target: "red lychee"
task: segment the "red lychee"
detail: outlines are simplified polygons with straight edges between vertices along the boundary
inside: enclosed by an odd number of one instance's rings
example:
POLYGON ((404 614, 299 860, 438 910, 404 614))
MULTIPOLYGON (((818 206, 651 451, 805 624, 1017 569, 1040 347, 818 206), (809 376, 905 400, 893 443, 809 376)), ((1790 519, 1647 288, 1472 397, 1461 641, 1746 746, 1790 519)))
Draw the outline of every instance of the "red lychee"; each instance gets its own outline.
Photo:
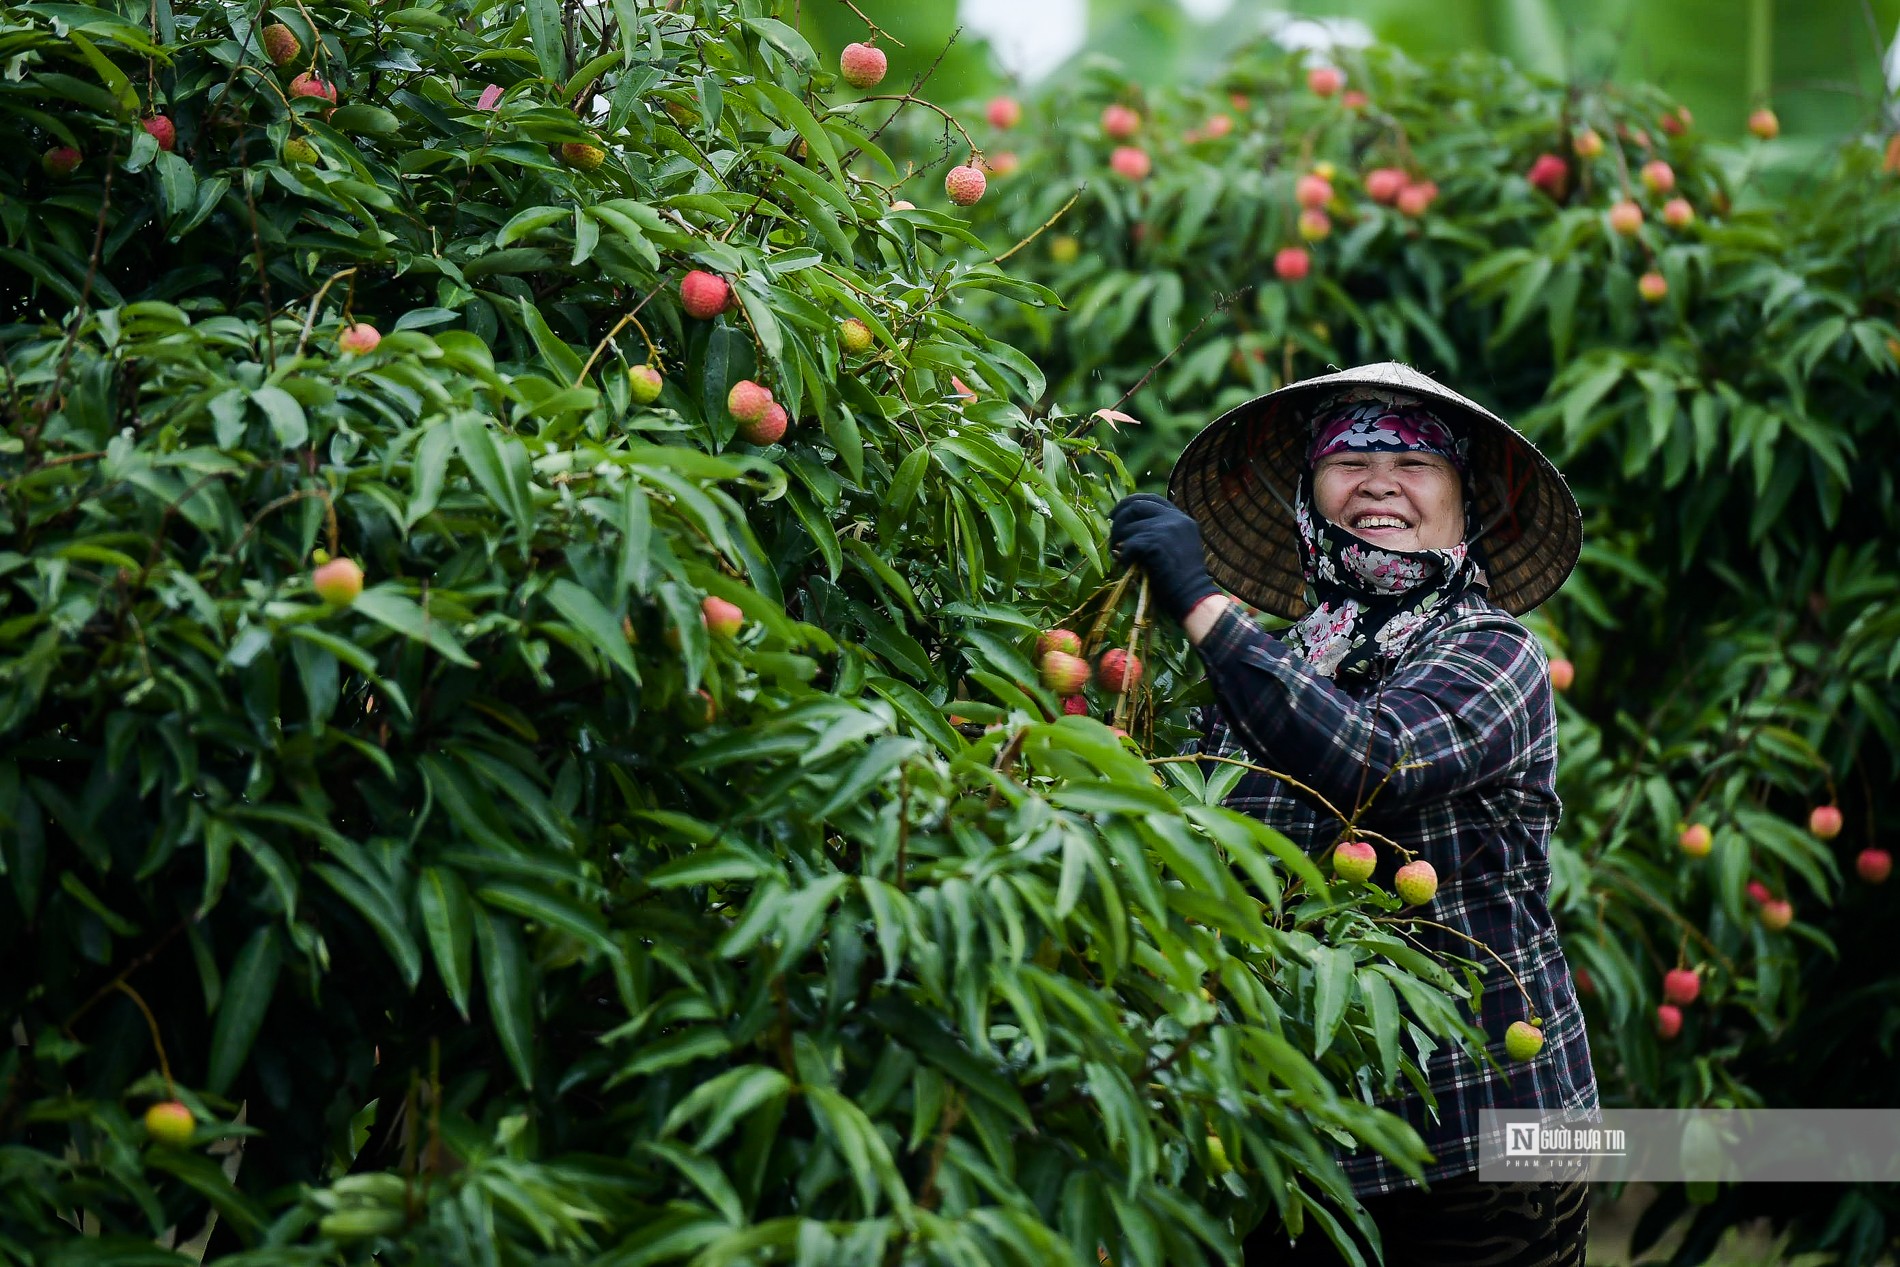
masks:
POLYGON ((1096 683, 1106 690, 1117 693, 1124 693, 1138 686, 1142 678, 1143 666, 1139 658, 1131 655, 1121 648, 1106 651, 1099 660, 1096 672, 1096 683))
POLYGON ((782 404, 772 400, 767 406, 762 417, 754 421, 742 421, 737 429, 737 435, 752 444, 764 446, 776 443, 782 438, 789 426, 789 414, 782 404))
POLYGON ((1747 896, 1758 905, 1772 900, 1773 896, 1772 891, 1759 880, 1750 880, 1746 887, 1747 896))
POLYGON ((1577 157, 1587 160, 1597 157, 1603 152, 1604 143, 1600 135, 1590 128, 1586 127, 1576 132, 1572 139, 1572 151, 1577 157))
POLYGON ((882 81, 888 71, 888 58, 882 50, 871 44, 860 42, 854 42, 844 47, 840 60, 840 72, 843 79, 853 86, 861 89, 874 87, 882 81))
POLYGON ((1683 828, 1679 835, 1678 844, 1682 852, 1693 857, 1707 856, 1712 850, 1712 833, 1705 824, 1697 823, 1683 828))
POLYGON ((1125 140, 1134 135, 1141 125, 1141 115, 1131 108, 1120 104, 1111 104, 1103 110, 1100 121, 1103 132, 1112 139, 1125 140))
POLYGON ((1362 841, 1345 841, 1335 847, 1332 857, 1332 869, 1336 877, 1351 883, 1362 884, 1370 878, 1376 868, 1377 858, 1375 849, 1370 843, 1362 841))
POLYGON ((325 602, 337 606, 348 606, 360 595, 364 584, 364 575, 360 566, 352 560, 345 558, 335 558, 317 567, 312 574, 313 591, 325 602))
POLYGON ((1089 680, 1089 667, 1087 661, 1076 655, 1057 650, 1052 650, 1042 655, 1039 662, 1040 679, 1045 687, 1061 696, 1072 696, 1078 694, 1089 680))
POLYGON ((1301 207, 1311 209, 1324 207, 1333 197, 1333 187, 1326 178, 1309 173, 1298 178, 1295 187, 1295 199, 1301 207))
POLYGON ((1553 689, 1559 692, 1567 692, 1574 680, 1575 672, 1573 662, 1563 658, 1555 658, 1549 662, 1549 677, 1553 689))
POLYGON ((1064 696, 1061 700, 1061 710, 1064 715, 1087 715, 1089 710, 1088 702, 1085 696, 1078 694, 1064 696))
POLYGON ((1660 160, 1653 160, 1643 165, 1641 172, 1641 179, 1646 188, 1657 193, 1666 193, 1674 189, 1676 179, 1673 170, 1669 164, 1660 160))
POLYGON ((1036 651, 1039 657, 1047 655, 1050 651, 1058 651, 1077 657, 1082 653, 1083 644, 1079 634, 1060 626, 1044 630, 1037 638, 1036 651))
POLYGON ((1814 807, 1809 818, 1809 831, 1819 839, 1827 840, 1838 836, 1842 829, 1843 821, 1841 812, 1837 806, 1829 804, 1814 807))
POLYGON ((1748 130, 1759 139, 1770 140, 1779 135, 1779 121, 1774 111, 1765 107, 1754 110, 1749 116, 1747 124, 1748 130))
POLYGON ((1005 96, 991 99, 986 108, 986 116, 992 127, 1005 130, 1015 127, 1022 119, 1022 109, 1019 103, 1012 98, 1005 96))
POLYGON ((1369 103, 1369 96, 1364 92, 1356 89, 1346 91, 1341 98, 1342 107, 1356 113, 1364 110, 1369 103))
POLYGON ((981 168, 988 174, 1000 177, 1007 177, 1021 168, 1021 158, 1015 151, 1005 150, 986 157, 980 163, 981 168))
POLYGON ((368 323, 358 322, 345 326, 338 336, 338 345, 344 353, 352 355, 365 355, 373 351, 380 343, 382 336, 376 327, 368 323))
POLYGON ((1201 136, 1205 139, 1221 139, 1232 132, 1234 125, 1232 117, 1225 113, 1216 113, 1208 118, 1201 131, 1201 136))
POLYGON ((1694 970, 1678 968, 1665 973, 1661 994, 1665 1003, 1678 1006, 1686 1006, 1694 1003, 1699 996, 1700 977, 1694 970))
POLYGON ((1624 236, 1632 236, 1640 231, 1643 221, 1642 208, 1632 200, 1621 200, 1612 205, 1608 213, 1609 226, 1618 234, 1624 236))
POLYGON ((731 285, 718 275, 701 270, 692 270, 685 275, 680 284, 680 293, 683 306, 688 315, 701 320, 712 319, 726 310, 731 301, 731 285))
POLYGON ((1672 228, 1685 228, 1695 220, 1695 209, 1686 199, 1678 197, 1667 201, 1662 210, 1661 217, 1665 224, 1672 228))
POLYGON ((1139 147, 1129 146, 1117 146, 1110 156, 1110 168, 1117 174, 1127 179, 1137 181, 1145 179, 1150 173, 1152 165, 1149 155, 1139 147))
POLYGON ((82 157, 80 150, 70 146, 54 146, 45 151, 41 158, 41 168, 47 175, 57 178, 64 178, 69 176, 81 165, 82 157))
POLYGON ((1771 931, 1783 931, 1793 922, 1794 912, 1791 903, 1784 899, 1771 899, 1761 903, 1759 914, 1763 927, 1771 931))
POLYGON ((1888 879, 1892 868, 1892 859, 1889 851, 1876 847, 1867 847, 1856 856, 1856 870, 1861 879, 1870 884, 1882 884, 1888 879))
POLYGON ((1309 69, 1307 76, 1307 85, 1310 91, 1323 98, 1330 98, 1339 92, 1344 86, 1346 79, 1345 73, 1336 67, 1328 66, 1322 66, 1309 69))
POLYGON ((1375 202, 1391 205, 1409 182, 1406 172, 1402 169, 1394 167, 1383 167, 1371 170, 1365 176, 1365 186, 1367 194, 1375 202))
POLYGON ((980 200, 985 193, 987 182, 983 172, 979 167, 969 164, 952 167, 945 178, 945 192, 952 202, 960 206, 969 206, 980 200))
POLYGON ((1556 154, 1544 153, 1536 159, 1529 170, 1527 178, 1531 185, 1542 190, 1554 199, 1561 199, 1564 195, 1567 185, 1569 173, 1568 164, 1556 154))
POLYGON ((326 81, 314 73, 306 71, 294 77, 286 89, 291 98, 310 97, 325 100, 333 103, 338 100, 338 92, 334 84, 326 81))
POLYGON ((1417 859, 1399 868, 1395 877, 1395 887, 1400 899, 1408 905, 1425 905, 1431 901, 1437 889, 1438 881, 1435 870, 1431 863, 1422 859, 1417 859))
POLYGON ((738 422, 756 424, 763 420, 774 399, 770 391, 759 383, 749 379, 740 379, 729 390, 727 402, 729 412, 738 422))
POLYGON ((1307 250, 1297 247, 1287 247, 1279 250, 1274 257, 1274 269, 1277 276, 1283 281, 1299 281, 1308 276, 1310 269, 1310 254, 1307 250))
POLYGON ((167 116, 160 114, 148 117, 142 121, 143 130, 154 139, 161 151, 170 152, 174 149, 176 142, 176 129, 172 120, 167 116))
POLYGON ((1637 287, 1640 296, 1648 303, 1660 303, 1668 294, 1668 283, 1662 274, 1653 270, 1644 273, 1638 280, 1637 287))
POLYGON ((1424 216, 1439 192, 1435 182, 1426 181, 1409 183, 1400 190, 1395 200, 1395 204, 1402 214, 1412 217, 1424 216))
POLYGON ((1693 123, 1693 116, 1686 106, 1678 106, 1672 111, 1665 112, 1658 121, 1662 131, 1671 136, 1682 136, 1693 123))
POLYGON ((1655 1026, 1657 1034, 1665 1041, 1672 1040, 1678 1036, 1682 1028, 1683 1018, 1679 1008, 1670 1004, 1662 1004, 1657 1007, 1655 1015, 1655 1026))
POLYGON ((744 622, 743 612, 737 605, 717 596, 708 595, 702 599, 702 620, 707 631, 715 638, 730 638, 738 633, 744 622))

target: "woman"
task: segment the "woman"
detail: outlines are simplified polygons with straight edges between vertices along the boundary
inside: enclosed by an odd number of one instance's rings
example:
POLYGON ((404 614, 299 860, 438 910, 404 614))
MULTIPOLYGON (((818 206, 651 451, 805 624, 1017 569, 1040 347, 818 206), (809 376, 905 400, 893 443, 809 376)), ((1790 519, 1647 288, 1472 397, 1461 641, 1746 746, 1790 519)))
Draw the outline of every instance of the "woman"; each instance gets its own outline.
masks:
MULTIPOLYGON (((1432 1054, 1424 1069, 1439 1108, 1435 1122, 1417 1092, 1385 1105, 1410 1120, 1434 1155, 1422 1188, 1369 1149, 1340 1158, 1354 1191, 1381 1232, 1386 1264, 1531 1267, 1582 1264, 1588 1226, 1584 1185, 1478 1182, 1479 1110, 1533 1108, 1593 1113, 1598 1101, 1580 1010, 1548 909, 1548 838, 1558 819, 1554 704, 1544 652, 1515 616, 1549 597, 1575 564, 1581 544, 1580 512, 1557 470, 1506 422, 1405 366, 1386 362, 1302 381, 1229 411, 1193 439, 1170 476, 1171 500, 1138 494, 1115 507, 1110 545, 1122 560, 1144 568, 1157 606, 1180 623, 1204 661, 1216 699, 1200 751, 1243 754, 1309 787, 1332 806, 1433 864, 1440 886, 1421 916, 1456 931, 1417 925, 1416 940, 1434 950, 1480 960, 1487 968, 1479 1020, 1501 1072, 1452 1045, 1432 1054), (1544 1046, 1527 1063, 1508 1060, 1503 1039, 1511 1022, 1541 1017, 1544 1046), (1295 624, 1277 636, 1264 633, 1223 590, 1295 624), (1508 965, 1524 990, 1458 935, 1482 941, 1508 965)), ((1270 775, 1250 771, 1228 801, 1318 853, 1341 839, 1346 825, 1315 798, 1270 775)), ((1248 1263, 1343 1262, 1323 1233, 1289 1244, 1285 1230, 1269 1220, 1245 1243, 1248 1263)), ((1372 880, 1390 887, 1400 859, 1386 846, 1372 880)))

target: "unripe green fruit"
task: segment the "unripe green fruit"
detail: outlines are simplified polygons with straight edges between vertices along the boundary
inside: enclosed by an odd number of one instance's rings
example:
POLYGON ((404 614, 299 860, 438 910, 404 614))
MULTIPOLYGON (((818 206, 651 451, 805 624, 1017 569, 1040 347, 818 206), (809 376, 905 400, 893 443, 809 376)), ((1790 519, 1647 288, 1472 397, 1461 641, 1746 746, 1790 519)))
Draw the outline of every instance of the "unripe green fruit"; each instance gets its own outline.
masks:
POLYGON ((1336 877, 1351 883, 1362 884, 1370 878, 1376 867, 1376 852, 1371 844, 1361 841, 1347 841, 1338 845, 1333 852, 1332 867, 1336 877))
POLYGON ((400 1209, 378 1206, 356 1206, 325 1214, 318 1222, 318 1230, 321 1236, 336 1240, 353 1240, 392 1235, 402 1230, 406 1219, 400 1209))
POLYGON ((857 318, 847 318, 838 326, 838 335, 841 346, 849 354, 861 354, 871 347, 873 340, 872 333, 866 324, 857 318))
POLYGON ((605 161, 606 155, 604 150, 599 146, 587 143, 570 143, 560 145, 560 153, 563 161, 571 167, 584 171, 591 172, 600 168, 605 161))
POLYGON ((146 1111, 143 1120, 148 1136, 156 1143, 172 1147, 182 1147, 190 1141, 195 1129, 195 1118, 190 1108, 181 1102, 174 1100, 152 1104, 146 1111))
POLYGON ((1395 886, 1399 897, 1408 905, 1423 905, 1429 903, 1435 894, 1438 882, 1435 869, 1429 862, 1419 858, 1398 869, 1395 879, 1395 886))
POLYGON ((319 160, 319 151, 311 141, 302 137, 293 137, 285 142, 282 152, 283 158, 288 162, 303 164, 316 164, 319 160))
POLYGON ((319 567, 312 574, 313 589, 324 602, 339 606, 349 606, 363 590, 364 575, 360 566, 351 559, 331 559, 319 567))
POLYGON ((1528 1021, 1515 1021, 1508 1027, 1505 1037, 1506 1054, 1512 1060, 1527 1061, 1535 1057, 1544 1045, 1545 1037, 1541 1029, 1528 1021))
POLYGON ((1762 926, 1770 931, 1781 931, 1790 926, 1794 917, 1792 905, 1784 899, 1771 899, 1761 904, 1759 914, 1762 926))
POLYGON ((1056 263, 1061 264, 1074 263, 1080 256, 1080 242, 1072 235, 1062 234, 1053 238, 1049 245, 1050 258, 1056 263))
POLYGON ((632 366, 628 372, 628 378, 631 398, 635 403, 643 405, 651 403, 659 397, 664 387, 664 379, 657 369, 649 365, 632 366))
POLYGON ((274 66, 281 67, 292 64, 302 52, 301 42, 286 24, 274 23, 263 28, 261 32, 261 41, 266 57, 274 66))
POLYGON ((1211 1132, 1206 1136, 1206 1145, 1211 1171, 1216 1174, 1225 1174, 1231 1171, 1233 1167, 1223 1141, 1219 1135, 1211 1132))

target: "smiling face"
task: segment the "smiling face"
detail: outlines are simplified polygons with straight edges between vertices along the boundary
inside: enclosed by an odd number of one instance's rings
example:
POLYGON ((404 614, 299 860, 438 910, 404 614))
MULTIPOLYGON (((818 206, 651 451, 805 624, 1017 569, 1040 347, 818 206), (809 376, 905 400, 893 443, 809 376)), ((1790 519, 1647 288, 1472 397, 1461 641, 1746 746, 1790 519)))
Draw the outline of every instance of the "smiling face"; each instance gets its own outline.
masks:
POLYGON ((1422 452, 1346 452, 1323 456, 1316 465, 1314 480, 1315 499, 1320 515, 1372 545, 1396 551, 1451 548, 1464 538, 1464 516, 1461 481, 1456 468, 1445 458, 1422 452))

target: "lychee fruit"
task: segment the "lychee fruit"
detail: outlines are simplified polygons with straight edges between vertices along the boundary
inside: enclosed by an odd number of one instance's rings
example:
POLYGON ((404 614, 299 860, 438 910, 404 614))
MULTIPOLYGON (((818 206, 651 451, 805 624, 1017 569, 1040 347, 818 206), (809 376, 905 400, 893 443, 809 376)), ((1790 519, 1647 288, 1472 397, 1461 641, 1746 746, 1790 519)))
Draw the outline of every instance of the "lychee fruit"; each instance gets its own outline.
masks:
POLYGON ((874 87, 882 81, 888 71, 888 58, 882 50, 869 43, 856 42, 846 45, 841 54, 840 63, 841 77, 852 86, 862 89, 874 87))
POLYGON ((1202 138, 1212 140, 1223 138, 1233 132, 1234 122, 1231 116, 1225 113, 1216 113, 1208 118, 1201 131, 1202 138))
POLYGON ((1310 254, 1307 250, 1297 247, 1285 247, 1276 252, 1273 266, 1276 274, 1282 281, 1299 281, 1308 276, 1310 269, 1310 254))
POLYGON ((266 57, 274 66, 283 67, 296 61, 302 52, 301 42, 293 31, 284 23, 274 23, 264 27, 261 32, 261 42, 266 57))
POLYGON ((1576 132, 1572 139, 1572 151, 1577 157, 1587 160, 1600 156, 1604 149, 1604 143, 1600 135, 1592 129, 1586 127, 1576 132))
POLYGON ((1331 221, 1324 211, 1310 209, 1300 213, 1297 222, 1297 230, 1301 238, 1307 241, 1320 241, 1331 233, 1331 221))
POLYGON ((1642 298, 1649 303, 1660 303, 1668 294, 1668 283, 1661 273, 1652 270, 1644 273, 1638 280, 1637 289, 1642 298))
POLYGON ((1661 160, 1653 160, 1643 165, 1641 172, 1641 179, 1646 188, 1657 193, 1667 193, 1675 188, 1676 178, 1671 165, 1661 160))
POLYGON ((977 393, 957 376, 952 373, 951 380, 953 394, 962 401, 975 402, 980 399, 977 393))
POLYGON ((1693 206, 1685 199, 1678 197, 1667 201, 1662 210, 1661 217, 1665 224, 1672 228, 1684 228, 1695 221, 1695 212, 1693 206))
POLYGON ((1371 170, 1366 175, 1364 182, 1367 194, 1374 202, 1391 205, 1409 182, 1408 176, 1403 169, 1392 167, 1383 167, 1371 170))
POLYGON ((1672 111, 1665 112, 1658 121, 1662 131, 1671 136, 1682 136, 1693 123, 1693 116, 1686 106, 1679 106, 1672 111))
POLYGON ((1791 903, 1784 899, 1772 898, 1761 903, 1759 914, 1762 925, 1770 931, 1783 931, 1793 922, 1794 912, 1791 903))
POLYGON ((1323 98, 1329 98, 1337 94, 1344 86, 1346 79, 1345 73, 1336 67, 1328 66, 1322 66, 1309 69, 1307 76, 1307 86, 1312 93, 1323 98))
POLYGON ((1214 1174, 1226 1174, 1234 1168, 1224 1142, 1218 1134, 1209 1131, 1205 1141, 1208 1156, 1210 1172, 1214 1174))
POLYGON ((1562 199, 1566 189, 1569 173, 1568 165, 1561 157, 1546 152, 1535 159, 1526 177, 1531 185, 1542 190, 1554 199, 1562 199))
POLYGON ((1779 135, 1779 121, 1774 111, 1767 108, 1758 108, 1749 115, 1747 125, 1749 132, 1763 141, 1773 139, 1779 135))
POLYGON ((1328 180, 1318 175, 1308 174, 1298 178, 1295 185, 1295 199, 1301 207, 1311 209, 1324 207, 1333 197, 1333 188, 1328 180))
POLYGON ((868 326, 858 318, 853 317, 846 319, 839 324, 838 333, 840 345, 847 354, 861 354, 871 347, 873 340, 872 334, 868 326))
POLYGON ((356 322, 343 328, 338 337, 338 345, 344 353, 352 355, 365 355, 374 350, 380 343, 382 337, 377 328, 370 324, 362 322, 356 322))
POLYGON ((1574 682, 1575 671, 1573 663, 1566 658, 1554 658, 1549 663, 1549 678, 1553 689, 1559 692, 1566 692, 1574 682))
POLYGON ((659 397, 664 387, 664 378, 654 366, 644 364, 629 368, 628 377, 631 398, 635 403, 643 405, 651 403, 659 397))
POLYGON ((1021 160, 1017 152, 1005 150, 986 157, 981 161, 980 166, 987 174, 999 177, 1007 177, 1021 168, 1021 160))
POLYGON ((355 561, 345 558, 335 558, 321 565, 312 572, 312 585, 315 592, 324 602, 337 606, 348 606, 360 595, 364 584, 364 573, 355 561))
POLYGON ((1022 106, 1012 98, 1003 96, 991 99, 986 106, 986 116, 992 127, 1003 130, 1014 128, 1022 119, 1022 106))
POLYGON ((281 156, 288 162, 302 164, 314 164, 319 161, 319 152, 314 143, 304 137, 292 137, 285 142, 281 156))
POLYGON ((789 414, 782 404, 772 400, 767 406, 762 416, 755 421, 742 421, 737 429, 737 434, 752 445, 764 446, 776 443, 782 438, 789 426, 789 414))
POLYGON ((1369 105, 1369 97, 1364 91, 1354 89, 1346 91, 1341 98, 1341 104, 1346 110, 1357 113, 1364 110, 1369 105))
POLYGON ((55 146, 46 150, 41 157, 41 168, 47 175, 57 178, 69 177, 82 163, 82 153, 72 146, 55 146))
POLYGON ((1640 231, 1643 221, 1643 215, 1641 207, 1633 201, 1625 199, 1614 203, 1608 213, 1609 224, 1613 231, 1623 236, 1632 236, 1640 231))
POLYGON ((905 199, 893 200, 890 210, 895 211, 907 211, 916 209, 915 204, 905 199))
POLYGON ((1150 173, 1152 165, 1149 155, 1139 147, 1129 146, 1117 146, 1110 156, 1110 167, 1117 174, 1127 179, 1137 181, 1145 179, 1150 173))
POLYGON ((731 302, 731 286, 723 277, 703 270, 692 270, 683 277, 680 286, 681 303, 688 315, 701 320, 709 320, 724 312, 731 302))
POLYGON ((953 203, 960 206, 974 205, 985 193, 987 181, 982 170, 974 165, 965 164, 951 168, 945 179, 946 194, 953 203))
POLYGON ((1434 182, 1423 182, 1409 183, 1400 190, 1395 199, 1395 205, 1401 213, 1410 217, 1418 217, 1424 215, 1438 194, 1438 188, 1434 182))
POLYGON ((1345 841, 1335 847, 1332 857, 1332 869, 1336 877, 1349 883, 1363 884, 1370 878, 1376 868, 1376 852, 1370 843, 1362 841, 1345 841))
POLYGON ((1061 697, 1061 710, 1064 715, 1087 715, 1089 710, 1088 702, 1085 696, 1078 694, 1061 697))
POLYGON ((1039 634, 1036 645, 1036 651, 1039 657, 1047 655, 1050 651, 1058 651, 1074 656, 1079 656, 1083 648, 1082 638, 1073 631, 1060 627, 1053 627, 1039 634))
POLYGON ((338 92, 334 84, 326 81, 314 73, 306 71, 294 77, 286 89, 291 98, 305 97, 317 98, 334 103, 338 98, 338 92))
POLYGON ((142 126, 145 132, 153 138, 161 151, 172 152, 176 143, 176 128, 172 120, 167 116, 161 114, 151 116, 142 120, 142 126))
POLYGON ((1679 968, 1666 973, 1663 981, 1662 996, 1665 1003, 1678 1006, 1686 1006, 1694 1003, 1699 995, 1700 977, 1694 970, 1679 968))
POLYGON ((1123 693, 1134 690, 1142 680, 1143 666, 1139 658, 1117 647, 1106 652, 1100 657, 1096 672, 1096 683, 1106 690, 1117 693, 1123 693))
POLYGON ((723 598, 709 595, 702 599, 701 610, 703 624, 708 632, 715 638, 731 638, 739 632, 744 620, 743 612, 737 605, 723 598))
POLYGON ((1746 887, 1747 896, 1759 905, 1767 902, 1773 899, 1772 891, 1759 880, 1750 880, 1746 887))
POLYGON ((1666 1041, 1675 1039, 1682 1029, 1683 1017, 1679 1007, 1669 1004, 1662 1004, 1657 1007, 1655 1015, 1655 1026, 1658 1036, 1666 1041))
POLYGON ((1505 1048, 1507 1056, 1512 1060, 1525 1061, 1533 1059, 1541 1050, 1545 1041, 1543 1031, 1531 1022, 1520 1020, 1512 1023, 1507 1029, 1505 1036, 1505 1048))
POLYGON ((1703 857, 1708 855, 1712 848, 1712 833, 1705 824, 1698 823, 1683 827, 1678 838, 1678 845, 1682 852, 1693 857, 1703 857))
POLYGON ((569 166, 584 171, 595 171, 603 165, 607 154, 600 146, 589 143, 568 142, 560 146, 561 159, 569 166))
POLYGON ((1843 821, 1841 812, 1837 806, 1830 804, 1817 806, 1811 811, 1809 819, 1809 830, 1816 837, 1823 840, 1831 839, 1839 835, 1842 829, 1843 821))
POLYGON ((1077 655, 1057 650, 1052 650, 1042 655, 1039 662, 1040 680, 1045 687, 1061 696, 1077 695, 1088 682, 1090 671, 1087 661, 1077 655))
POLYGON ((1049 245, 1050 258, 1057 264, 1067 264, 1075 262, 1080 256, 1080 241, 1071 235, 1063 234, 1053 237, 1049 245))
POLYGON ((1424 905, 1430 902, 1435 894, 1438 882, 1435 869, 1428 861, 1417 859, 1399 868, 1395 877, 1395 887, 1399 897, 1408 905, 1424 905))
POLYGON ((188 1143, 195 1131, 195 1118, 190 1108, 181 1102, 173 1100, 153 1104, 146 1110, 143 1120, 148 1135, 154 1142, 171 1147, 182 1147, 188 1143))
POLYGON ((750 379, 740 379, 729 390, 727 401, 729 414, 742 423, 757 423, 762 421, 773 401, 773 396, 767 388, 750 379))
POLYGON ((1134 135, 1141 125, 1141 117, 1139 113, 1127 106, 1120 104, 1111 104, 1103 110, 1100 121, 1103 133, 1112 139, 1124 140, 1134 135))
POLYGON ((1892 868, 1892 858, 1888 851, 1875 847, 1867 847, 1856 856, 1856 870, 1861 879, 1870 884, 1882 884, 1888 879, 1892 868))

